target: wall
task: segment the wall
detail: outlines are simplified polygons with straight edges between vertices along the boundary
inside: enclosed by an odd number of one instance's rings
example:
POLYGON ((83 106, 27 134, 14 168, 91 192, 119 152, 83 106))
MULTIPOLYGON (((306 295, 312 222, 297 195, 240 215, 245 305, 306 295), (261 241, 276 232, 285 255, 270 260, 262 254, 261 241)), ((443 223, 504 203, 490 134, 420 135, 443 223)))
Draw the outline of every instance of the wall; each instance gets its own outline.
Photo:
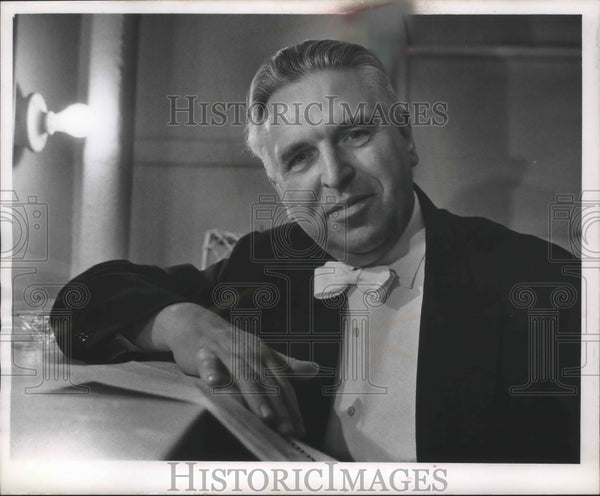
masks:
MULTIPOLYGON (((308 38, 339 38, 368 45, 391 68, 400 97, 416 101, 448 101, 449 121, 445 127, 417 126, 413 129, 421 161, 415 171, 417 181, 438 205, 464 215, 483 215, 521 231, 548 238, 548 208, 557 193, 577 194, 581 188, 580 17, 417 16, 404 25, 397 7, 362 12, 348 16, 214 15, 141 15, 136 83, 133 184, 129 257, 136 262, 163 265, 186 262, 200 264, 204 231, 217 227, 242 233, 258 227, 251 219, 251 205, 263 194, 273 193, 258 162, 244 150, 242 126, 169 126, 169 95, 196 95, 200 101, 243 101, 253 73, 263 59, 282 46, 308 38)), ((75 273, 72 243, 81 233, 81 142, 57 133, 40 154, 25 152, 13 169, 13 185, 21 212, 31 212, 31 201, 47 207, 47 221, 29 237, 26 253, 14 262, 14 292, 16 309, 31 307, 23 302, 23 291, 32 283, 49 283, 51 295, 75 273)), ((59 110, 85 96, 81 84, 88 56, 81 46, 82 17, 78 15, 20 15, 15 40, 15 79, 25 95, 36 90, 44 95, 51 110, 59 110)), ((553 240, 569 247, 564 235, 553 240)), ((98 198, 98 208, 103 208, 103 198, 98 198)))
MULTIPOLYGON (((71 276, 71 240, 73 232, 73 176, 76 165, 75 160, 80 143, 69 137, 58 134, 49 139, 43 152, 35 154, 27 150, 13 168, 13 187, 23 208, 29 215, 29 244, 21 257, 13 262, 14 286, 14 304, 16 309, 31 309, 23 300, 23 293, 28 285, 34 283, 49 283, 51 295, 71 276), (32 215, 32 201, 36 201, 47 209, 47 220, 42 215, 39 229, 34 229, 35 222, 32 215)), ((15 47, 15 80, 25 95, 35 91, 42 94, 51 110, 60 110, 76 100, 78 92, 78 75, 80 15, 18 15, 17 20, 17 32, 15 47)), ((24 231, 16 226, 14 230, 15 242, 24 231)))
MULTIPOLYGON (((398 30, 382 31, 382 24, 401 25, 401 5, 385 12, 378 10, 351 16, 211 15, 141 16, 136 113, 136 131, 130 255, 134 261, 161 265, 188 262, 200 264, 204 232, 215 227, 245 233, 257 226, 251 223, 251 205, 262 194, 274 194, 259 162, 244 149, 242 126, 167 126, 170 116, 168 95, 180 95, 179 107, 186 105, 184 95, 196 95, 199 101, 243 102, 254 72, 266 57, 285 45, 311 38, 340 38, 360 43, 375 42, 385 47, 394 46, 389 35, 398 36, 398 30)), ((187 120, 185 115, 177 114, 181 124, 187 120)))
MULTIPOLYGON (((439 205, 461 215, 478 215, 490 218, 516 230, 545 238, 549 236, 549 208, 557 194, 578 194, 581 190, 581 84, 580 17, 560 18, 553 16, 484 17, 475 23, 467 16, 417 16, 411 26, 413 44, 408 63, 408 93, 411 101, 448 101, 448 123, 445 127, 415 126, 414 133, 420 156, 415 178, 439 205)), ((565 247, 569 245, 565 234, 551 239, 565 247)))
MULTIPOLYGON (((450 119, 445 127, 415 126, 414 133, 420 157, 415 178, 438 205, 465 215, 483 215, 521 231, 547 238, 547 210, 556 193, 580 192, 580 144, 581 130, 579 18, 536 17, 420 16, 412 19, 405 33, 399 10, 379 9, 348 16, 225 16, 221 15, 141 16, 130 251, 133 261, 163 265, 186 262, 200 263, 204 231, 215 227, 247 233, 252 228, 250 204, 271 190, 257 161, 244 150, 241 126, 167 126, 170 117, 168 95, 196 95, 199 101, 242 101, 254 71, 266 57, 286 44, 310 38, 339 38, 371 46, 393 71, 400 96, 415 101, 447 101, 450 119)), ((555 240, 566 246, 566 238, 555 240)))

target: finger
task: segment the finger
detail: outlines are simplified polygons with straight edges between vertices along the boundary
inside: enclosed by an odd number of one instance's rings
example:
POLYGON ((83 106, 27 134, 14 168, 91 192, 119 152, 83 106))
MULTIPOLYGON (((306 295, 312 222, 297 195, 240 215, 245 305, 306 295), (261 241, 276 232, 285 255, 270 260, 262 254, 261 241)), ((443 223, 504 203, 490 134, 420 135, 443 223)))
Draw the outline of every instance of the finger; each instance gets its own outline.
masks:
POLYGON ((281 365, 281 358, 271 355, 267 361, 267 370, 273 373, 273 378, 278 382, 280 394, 282 397, 283 403, 286 407, 289 416, 293 424, 296 435, 303 438, 305 434, 305 429, 303 420, 295 392, 293 387, 288 379, 283 374, 283 369, 281 365))
POLYGON ((261 373, 261 369, 246 363, 245 374, 237 379, 237 384, 245 399, 254 411, 258 410, 261 417, 270 425, 276 429, 283 435, 287 436, 294 433, 294 426, 288 409, 282 400, 280 393, 281 389, 277 381, 272 378, 265 379, 261 373))
POLYGON ((223 341, 219 339, 218 346, 214 348, 234 379, 250 409, 262 418, 265 422, 279 431, 282 435, 304 435, 304 429, 294 393, 290 384, 285 380, 279 381, 265 373, 268 366, 266 360, 272 357, 271 349, 262 343, 254 336, 243 332, 235 334, 235 339, 223 341), (286 404, 291 401, 291 405, 286 404))
POLYGON ((213 395, 217 392, 223 393, 225 392, 241 404, 247 406, 239 389, 234 382, 229 372, 216 355, 204 347, 198 351, 197 357, 198 371, 198 376, 209 384, 212 388, 213 395))
POLYGON ((283 354, 272 349, 272 351, 276 359, 280 364, 280 368, 284 368, 288 367, 291 369, 291 373, 294 380, 307 380, 316 376, 319 372, 319 366, 316 362, 302 360, 283 354))
POLYGON ((261 381, 261 375, 260 354, 252 347, 243 346, 238 352, 219 350, 218 356, 229 371, 249 408, 253 412, 269 425, 275 428, 283 435, 289 435, 293 433, 294 429, 286 407, 282 404, 281 399, 276 393, 278 388, 277 382, 273 378, 261 381))
POLYGON ((284 370, 289 370, 283 358, 290 358, 280 354, 275 355, 273 350, 269 347, 257 341, 255 343, 259 346, 260 354, 255 353, 251 355, 253 357, 252 366, 255 372, 260 379, 260 384, 272 393, 268 396, 271 405, 275 410, 280 421, 280 423, 277 427, 279 431, 285 434, 292 433, 300 437, 304 437, 305 431, 303 420, 297 400, 295 392, 291 384, 285 376, 284 370))
POLYGON ((198 375, 205 380, 212 386, 220 386, 228 384, 232 382, 231 377, 227 369, 223 365, 218 357, 211 351, 205 347, 199 349, 197 356, 197 361, 198 375))
POLYGON ((260 352, 260 356, 257 356, 258 364, 254 363, 255 370, 259 375, 261 383, 264 387, 271 391, 268 397, 280 420, 279 431, 286 434, 294 434, 300 437, 305 436, 305 431, 303 422, 298 405, 294 389, 284 375, 281 373, 283 369, 273 355, 273 351, 267 345, 261 345, 260 352))

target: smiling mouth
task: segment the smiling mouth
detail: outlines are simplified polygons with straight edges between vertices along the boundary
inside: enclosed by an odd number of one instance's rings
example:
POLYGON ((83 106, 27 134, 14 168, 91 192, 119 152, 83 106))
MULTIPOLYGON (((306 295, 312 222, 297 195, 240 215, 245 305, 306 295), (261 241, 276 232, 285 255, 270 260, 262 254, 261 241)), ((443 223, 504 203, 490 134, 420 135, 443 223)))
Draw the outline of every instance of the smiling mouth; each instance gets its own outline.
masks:
POLYGON ((345 212, 346 216, 354 213, 361 210, 366 205, 373 194, 364 194, 355 196, 343 201, 338 202, 338 204, 331 208, 328 212, 328 216, 336 217, 345 212))

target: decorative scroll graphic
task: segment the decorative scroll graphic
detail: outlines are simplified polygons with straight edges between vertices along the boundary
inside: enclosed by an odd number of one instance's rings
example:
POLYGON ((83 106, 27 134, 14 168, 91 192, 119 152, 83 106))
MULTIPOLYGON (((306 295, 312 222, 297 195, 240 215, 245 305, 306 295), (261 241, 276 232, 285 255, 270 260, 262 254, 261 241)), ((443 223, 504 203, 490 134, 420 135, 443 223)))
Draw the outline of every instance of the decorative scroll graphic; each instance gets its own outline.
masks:
POLYGON ((255 372, 261 370, 262 357, 267 351, 265 345, 261 343, 257 336, 262 328, 262 311, 275 306, 280 301, 280 294, 278 289, 275 285, 266 283, 244 283, 228 284, 224 283, 216 286, 213 291, 213 300, 216 307, 221 310, 226 310, 230 313, 231 332, 231 358, 230 369, 231 375, 229 383, 212 388, 214 393, 242 394, 235 390, 235 379, 259 383, 267 394, 278 394, 278 389, 265 383, 263 374, 268 371, 255 372))
POLYGON ((577 388, 563 383, 561 379, 561 374, 559 358, 559 344, 572 342, 573 334, 565 332, 561 333, 559 327, 559 321, 560 311, 572 307, 577 301, 577 292, 574 286, 566 283, 520 283, 512 287, 510 294, 510 301, 516 307, 528 310, 529 353, 528 368, 528 380, 526 384, 511 387, 509 392, 513 395, 544 395, 548 396, 577 394, 577 388))
POLYGON ((552 243, 548 245, 548 258, 550 262, 561 264, 562 273, 578 278, 581 282, 582 292, 581 296, 582 310, 581 343, 583 356, 581 366, 571 367, 563 371, 564 377, 583 376, 599 376, 598 347, 600 341, 600 332, 595 323, 597 297, 594 293, 594 284, 588 284, 588 280, 595 280, 600 267, 600 190, 585 190, 578 194, 557 194, 554 201, 549 206, 549 239, 552 243), (568 251, 563 250, 560 245, 568 247, 568 251), (575 255, 575 260, 571 254, 575 255))
POLYGON ((26 394, 75 394, 88 393, 89 388, 74 383, 71 376, 72 326, 72 310, 84 307, 89 301, 91 296, 88 287, 79 283, 71 283, 63 289, 64 309, 52 311, 52 328, 50 323, 51 305, 54 295, 62 288, 62 284, 54 283, 39 283, 28 285, 24 290, 22 299, 28 310, 15 314, 13 320, 13 331, 10 337, 12 353, 12 363, 10 375, 17 376, 36 376, 40 381, 36 384, 25 388, 26 394), (61 340, 62 351, 58 347, 54 337, 56 335, 67 337, 61 340), (25 367, 19 360, 25 361, 25 367))
POLYGON ((322 201, 318 199, 313 191, 291 190, 284 192, 281 202, 276 201, 275 195, 259 195, 259 201, 252 205, 252 229, 259 231, 268 228, 278 228, 271 231, 273 252, 268 254, 255 252, 252 244, 252 261, 263 262, 293 261, 295 263, 310 262, 323 248, 326 252, 330 242, 334 239, 337 251, 341 253, 345 252, 346 241, 345 222, 345 204, 336 202, 334 197, 329 197, 322 201), (298 245, 292 237, 296 224, 309 234, 314 241, 302 246, 298 245))
POLYGON ((1 260, 10 260, 14 263, 48 261, 48 204, 40 202, 36 196, 28 196, 26 201, 20 201, 15 191, 0 191, 0 222, 10 224, 12 232, 12 243, 2 243, 1 260))
MULTIPOLYGON (((74 383, 71 376, 71 339, 64 340, 63 351, 59 350, 54 340, 42 339, 41 362, 35 375, 39 377, 39 383, 25 388, 26 394, 85 394, 89 393, 89 387, 74 383)), ((63 316, 55 312, 53 323, 55 332, 70 334, 72 323, 72 318, 70 312, 65 312, 63 316)), ((45 336, 51 335, 49 314, 43 314, 39 324, 38 331, 45 336)))
MULTIPOLYGON (((600 191, 592 190, 587 190, 582 192, 579 198, 572 194, 557 194, 554 202, 549 205, 549 240, 559 245, 563 242, 567 242, 571 253, 578 257, 584 265, 593 264, 597 265, 600 260, 600 246, 598 242, 598 235, 600 231, 600 191)), ((549 260, 553 262, 568 262, 573 260, 564 250, 557 249, 556 245, 549 244, 549 260)))
MULTIPOLYGON (((370 284, 363 284, 359 283, 351 296, 343 292, 335 300, 344 299, 346 304, 340 314, 340 328, 345 330, 338 377, 335 385, 324 388, 324 393, 329 395, 334 394, 387 394, 388 388, 374 383, 371 377, 370 332, 370 317, 371 311, 383 305, 388 297, 387 290, 382 287, 375 287, 370 284), (343 383, 343 391, 338 389, 343 383), (352 309, 348 303, 352 300, 352 309)), ((335 301, 335 306, 339 305, 339 301, 335 301)))
MULTIPOLYGON (((595 315, 594 310, 596 306, 594 303, 594 295, 589 293, 593 286, 588 288, 588 279, 579 267, 575 266, 563 267, 563 273, 577 278, 581 281, 581 294, 582 314, 581 331, 582 361, 580 366, 567 367, 563 372, 565 377, 590 376, 598 376, 600 364, 598 362, 598 345, 600 342, 600 331, 591 329, 588 323, 588 319, 593 322, 595 315)), ((600 268, 600 262, 597 267, 586 267, 583 271, 590 271, 595 274, 600 268)))

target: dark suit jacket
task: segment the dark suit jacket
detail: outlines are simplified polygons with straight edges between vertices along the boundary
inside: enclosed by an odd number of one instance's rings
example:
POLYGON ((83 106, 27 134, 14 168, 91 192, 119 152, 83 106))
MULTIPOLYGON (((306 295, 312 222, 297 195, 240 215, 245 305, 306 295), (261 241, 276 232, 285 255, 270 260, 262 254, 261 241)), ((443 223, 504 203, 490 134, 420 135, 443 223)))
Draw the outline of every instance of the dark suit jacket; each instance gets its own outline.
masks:
MULTIPOLYGON (((549 263, 549 244, 537 238, 517 233, 483 218, 461 218, 438 208, 416 187, 426 226, 426 261, 418 359, 416 413, 417 457, 419 461, 454 462, 579 462, 579 416, 580 312, 578 262, 555 245, 565 263, 549 263), (564 368, 572 366, 574 373, 568 376, 564 368)), ((239 240, 230 257, 201 272, 189 264, 165 269, 122 261, 107 262, 91 268, 63 288, 54 306, 52 320, 58 343, 66 353, 92 363, 142 358, 126 338, 128 333, 167 305, 188 300, 210 308, 236 324, 257 333, 265 342, 282 353, 320 364, 320 375, 309 381, 293 381, 308 431, 308 442, 319 448, 332 402, 337 366, 341 343, 341 319, 344 302, 312 298, 312 270, 332 258, 317 246, 297 224, 290 224, 261 233, 252 233, 239 240), (68 301, 69 290, 85 293, 75 306, 68 301)))

